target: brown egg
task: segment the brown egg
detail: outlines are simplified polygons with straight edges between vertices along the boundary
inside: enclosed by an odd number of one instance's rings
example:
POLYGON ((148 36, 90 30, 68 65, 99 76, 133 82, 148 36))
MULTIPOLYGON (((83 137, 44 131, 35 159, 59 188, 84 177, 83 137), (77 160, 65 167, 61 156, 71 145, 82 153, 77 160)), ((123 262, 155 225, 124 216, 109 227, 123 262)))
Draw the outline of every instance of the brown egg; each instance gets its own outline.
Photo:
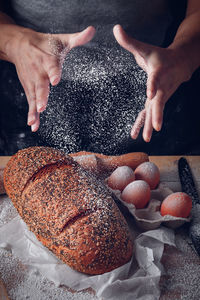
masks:
POLYGON ((107 183, 109 187, 113 189, 122 191, 129 183, 135 180, 135 177, 134 172, 130 167, 126 166, 122 166, 115 169, 108 179, 107 183))
POLYGON ((187 218, 189 215, 192 208, 192 201, 191 197, 187 194, 182 192, 177 192, 171 194, 163 200, 160 210, 162 216, 167 215, 171 215, 177 217, 187 218))
POLYGON ((134 204, 137 209, 142 208, 144 208, 149 201, 150 199, 151 193, 149 185, 145 181, 141 180, 137 180, 132 182, 126 186, 121 195, 122 200, 128 203, 130 203, 134 204))
POLYGON ((135 176, 136 180, 142 180, 146 181, 149 185, 151 190, 156 188, 159 183, 160 179, 160 172, 157 166, 152 162, 145 162, 141 164, 135 169, 135 176))

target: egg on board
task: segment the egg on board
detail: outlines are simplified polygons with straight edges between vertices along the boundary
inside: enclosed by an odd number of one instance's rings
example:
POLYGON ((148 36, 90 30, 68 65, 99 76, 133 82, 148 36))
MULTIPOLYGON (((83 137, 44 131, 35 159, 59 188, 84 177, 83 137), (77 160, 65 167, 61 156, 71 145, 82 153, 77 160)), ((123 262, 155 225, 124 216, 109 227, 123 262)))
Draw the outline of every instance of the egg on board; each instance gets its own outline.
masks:
POLYGON ((145 181, 141 180, 136 180, 138 181, 134 181, 128 184, 122 192, 121 196, 122 200, 128 203, 131 203, 135 205, 136 209, 139 209, 144 208, 149 201, 151 196, 151 193, 149 185, 145 181))
POLYGON ((164 199, 161 205, 160 211, 162 216, 169 215, 173 215, 171 216, 186 218, 188 217, 191 211, 192 207, 192 201, 191 197, 187 194, 183 192, 177 192, 171 194, 164 199))
POLYGON ((135 169, 135 179, 138 180, 142 180, 146 181, 149 185, 151 190, 156 188, 159 183, 160 179, 160 172, 157 166, 152 162, 145 162, 141 164, 135 169))
POLYGON ((126 166, 122 166, 115 169, 110 176, 107 181, 108 186, 113 189, 122 191, 129 183, 135 180, 135 177, 134 172, 130 167, 126 166))

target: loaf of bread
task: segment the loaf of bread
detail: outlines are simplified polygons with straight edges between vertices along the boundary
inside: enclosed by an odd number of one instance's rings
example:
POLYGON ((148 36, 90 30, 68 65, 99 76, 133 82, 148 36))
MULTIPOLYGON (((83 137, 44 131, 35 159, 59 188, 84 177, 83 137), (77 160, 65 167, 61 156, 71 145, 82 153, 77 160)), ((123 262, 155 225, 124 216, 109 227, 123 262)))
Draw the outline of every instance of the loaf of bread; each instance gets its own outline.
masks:
POLYGON ((74 269, 81 272, 89 274, 101 274, 112 270, 124 264, 129 261, 132 255, 133 249, 131 237, 127 223, 114 201, 112 195, 102 182, 98 180, 82 168, 73 158, 58 150, 47 147, 33 147, 18 151, 9 161, 4 172, 4 185, 7 193, 22 218, 26 223, 31 231, 36 235, 38 239, 60 259, 74 269))

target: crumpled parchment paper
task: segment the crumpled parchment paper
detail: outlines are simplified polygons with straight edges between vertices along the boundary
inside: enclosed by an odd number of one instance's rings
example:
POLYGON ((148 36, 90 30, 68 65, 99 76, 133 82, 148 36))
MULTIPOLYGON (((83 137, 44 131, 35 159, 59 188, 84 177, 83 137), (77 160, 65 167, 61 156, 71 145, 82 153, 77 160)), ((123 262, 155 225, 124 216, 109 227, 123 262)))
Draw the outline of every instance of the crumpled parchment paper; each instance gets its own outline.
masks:
MULTIPOLYGON (((38 241, 33 233, 29 231, 26 225, 20 217, 17 216, 8 222, 4 223, 0 228, 0 247, 8 250, 21 259, 23 263, 29 266, 31 270, 36 269, 44 276, 55 283, 57 286, 61 285, 65 285, 77 291, 90 287, 95 291, 97 296, 102 299, 117 300, 130 300, 134 299, 145 300, 158 300, 160 295, 159 284, 160 277, 163 269, 160 261, 164 250, 164 244, 175 246, 175 239, 173 230, 163 227, 153 230, 144 232, 136 237, 134 244, 134 252, 131 261, 123 266, 105 274, 93 276, 83 274, 73 270, 61 261, 38 241)), ((132 235, 135 236, 135 231, 132 235)))

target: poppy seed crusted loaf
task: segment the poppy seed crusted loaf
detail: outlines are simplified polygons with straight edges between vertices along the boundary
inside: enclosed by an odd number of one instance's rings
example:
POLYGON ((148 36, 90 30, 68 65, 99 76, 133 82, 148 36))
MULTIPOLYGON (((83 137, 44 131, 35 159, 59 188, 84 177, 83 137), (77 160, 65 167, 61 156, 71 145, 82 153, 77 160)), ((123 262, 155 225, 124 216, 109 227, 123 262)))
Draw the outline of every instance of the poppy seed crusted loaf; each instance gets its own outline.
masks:
POLYGON ((20 151, 12 157, 8 163, 4 172, 4 183, 6 191, 23 220, 25 221, 29 228, 46 247, 50 249, 54 254, 71 267, 78 271, 89 274, 101 274, 112 270, 124 264, 130 260, 133 251, 131 239, 127 223, 116 205, 109 190, 99 181, 83 169, 70 157, 63 152, 52 148, 44 147, 32 147, 20 151))

